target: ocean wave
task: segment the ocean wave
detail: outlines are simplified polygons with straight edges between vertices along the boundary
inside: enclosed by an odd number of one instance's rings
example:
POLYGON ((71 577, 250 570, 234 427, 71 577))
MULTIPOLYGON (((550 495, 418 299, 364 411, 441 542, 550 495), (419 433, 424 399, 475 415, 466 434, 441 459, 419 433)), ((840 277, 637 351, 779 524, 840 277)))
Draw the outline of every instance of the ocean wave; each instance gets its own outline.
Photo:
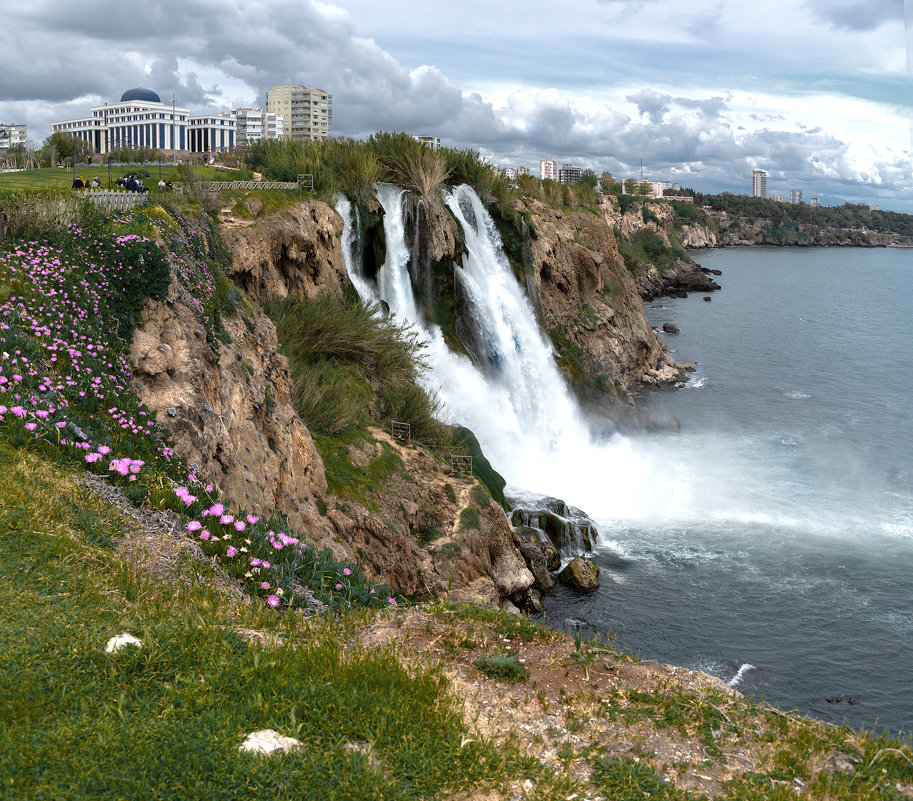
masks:
POLYGON ((804 393, 796 391, 788 391, 784 393, 785 397, 792 399, 810 399, 811 395, 804 393))

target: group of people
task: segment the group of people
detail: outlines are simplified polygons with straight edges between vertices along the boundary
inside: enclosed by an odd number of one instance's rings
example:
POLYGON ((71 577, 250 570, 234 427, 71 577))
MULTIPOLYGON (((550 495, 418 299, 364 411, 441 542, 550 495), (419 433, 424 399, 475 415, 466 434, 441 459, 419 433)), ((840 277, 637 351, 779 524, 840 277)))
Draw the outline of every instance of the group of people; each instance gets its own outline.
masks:
MULTIPOLYGON (((143 184, 142 179, 131 173, 116 180, 117 187, 132 192, 144 193, 149 191, 149 187, 147 187, 143 184)), ((76 189, 91 188, 96 188, 101 186, 101 182, 98 176, 94 177, 91 182, 81 176, 76 176, 73 181, 72 187, 76 189)), ((173 187, 170 181, 159 180, 157 186, 160 191, 171 191, 173 187)))
POLYGON ((142 179, 138 178, 132 173, 122 178, 118 178, 116 182, 117 186, 125 189, 130 192, 144 193, 150 190, 142 183, 142 179))

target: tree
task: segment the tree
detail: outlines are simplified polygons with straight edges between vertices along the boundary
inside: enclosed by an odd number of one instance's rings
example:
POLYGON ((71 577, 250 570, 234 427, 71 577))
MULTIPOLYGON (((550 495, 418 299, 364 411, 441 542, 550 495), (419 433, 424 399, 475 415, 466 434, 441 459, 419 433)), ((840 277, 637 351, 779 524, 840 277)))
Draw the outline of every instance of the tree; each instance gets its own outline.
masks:
POLYGON ((609 171, 603 171, 600 176, 600 183, 603 192, 611 192, 616 183, 615 177, 609 171))
POLYGON ((591 169, 586 169, 581 174, 579 183, 593 189, 596 189, 598 181, 595 172, 591 169))
POLYGON ((55 132, 44 141, 44 150, 48 152, 51 163, 62 161, 71 161, 74 157, 78 158, 92 153, 93 149, 90 143, 64 132, 55 132))

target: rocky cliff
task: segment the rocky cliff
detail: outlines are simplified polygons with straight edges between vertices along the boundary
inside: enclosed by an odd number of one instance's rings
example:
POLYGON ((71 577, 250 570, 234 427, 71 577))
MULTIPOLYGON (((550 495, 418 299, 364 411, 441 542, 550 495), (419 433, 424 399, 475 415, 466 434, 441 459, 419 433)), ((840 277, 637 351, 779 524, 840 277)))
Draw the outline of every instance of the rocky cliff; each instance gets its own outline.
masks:
MULTIPOLYGON (((357 499, 336 497, 329 491, 324 464, 306 427, 293 410, 288 360, 279 351, 274 324, 252 302, 242 301, 234 313, 225 315, 223 342, 207 343, 193 298, 176 273, 165 301, 148 301, 131 348, 136 393, 173 435, 176 450, 193 463, 199 475, 211 480, 233 504, 264 514, 284 517, 318 547, 328 547, 337 559, 356 562, 371 576, 385 580, 400 592, 490 603, 511 599, 522 606, 537 605, 538 596, 530 590, 534 580, 517 546, 519 541, 505 515, 474 478, 457 475, 426 452, 395 441, 378 428, 348 444, 346 451, 354 471, 372 482, 357 499)), ((342 261, 338 240, 331 233, 339 218, 324 204, 296 204, 286 214, 242 222, 231 216, 226 238, 234 249, 234 277, 258 298, 346 290, 348 278, 336 268, 342 261), (282 256, 276 264, 269 253, 282 256)))
MULTIPOLYGON (((231 279, 245 293, 234 312, 223 317, 222 343, 203 335, 193 297, 176 277, 165 301, 148 303, 131 349, 137 393, 172 432, 178 450, 233 501, 247 509, 284 517, 307 537, 405 593, 539 607, 538 584, 520 551, 521 541, 502 510, 473 477, 460 475, 427 451, 396 441, 378 427, 359 434, 339 450, 359 489, 332 492, 325 465, 308 430, 294 412, 289 364, 281 353, 274 324, 260 311, 258 301, 352 293, 341 246, 342 221, 332 208, 322 201, 296 202, 279 209, 266 210, 255 197, 223 209, 220 232, 232 255, 231 279)), ((559 210, 531 200, 523 210, 530 221, 526 289, 557 346, 561 365, 583 393, 628 397, 631 390, 681 381, 688 366, 673 362, 645 318, 640 293, 664 291, 672 278, 699 273, 686 261, 670 270, 648 263, 628 264, 615 234, 634 239, 642 228, 667 238, 666 222, 604 202, 599 210, 559 210)), ((461 231, 443 205, 413 202, 408 215, 413 254, 412 274, 430 314, 441 322, 455 346, 460 347, 461 320, 454 273, 463 259, 461 231)), ((384 245, 378 207, 361 209, 367 269, 382 262, 384 245)))

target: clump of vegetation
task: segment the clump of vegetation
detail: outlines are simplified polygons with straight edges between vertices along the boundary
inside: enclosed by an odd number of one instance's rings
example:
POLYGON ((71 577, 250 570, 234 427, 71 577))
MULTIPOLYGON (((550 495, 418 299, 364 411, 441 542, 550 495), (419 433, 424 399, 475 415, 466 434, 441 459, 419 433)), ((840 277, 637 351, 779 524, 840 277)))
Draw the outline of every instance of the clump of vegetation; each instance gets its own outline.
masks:
POLYGON ((377 306, 367 306, 354 299, 346 300, 325 294, 309 301, 291 298, 267 306, 267 311, 277 324, 278 337, 290 362, 294 387, 293 400, 296 410, 313 433, 334 436, 377 422, 387 426, 392 420, 410 423, 412 440, 433 449, 445 449, 453 441, 450 429, 436 419, 437 402, 418 384, 424 367, 422 342, 412 328, 381 314, 377 306))
POLYGON ((510 682, 523 682, 529 678, 529 672, 515 655, 495 654, 481 657, 475 660, 472 665, 488 677, 493 679, 510 682))

